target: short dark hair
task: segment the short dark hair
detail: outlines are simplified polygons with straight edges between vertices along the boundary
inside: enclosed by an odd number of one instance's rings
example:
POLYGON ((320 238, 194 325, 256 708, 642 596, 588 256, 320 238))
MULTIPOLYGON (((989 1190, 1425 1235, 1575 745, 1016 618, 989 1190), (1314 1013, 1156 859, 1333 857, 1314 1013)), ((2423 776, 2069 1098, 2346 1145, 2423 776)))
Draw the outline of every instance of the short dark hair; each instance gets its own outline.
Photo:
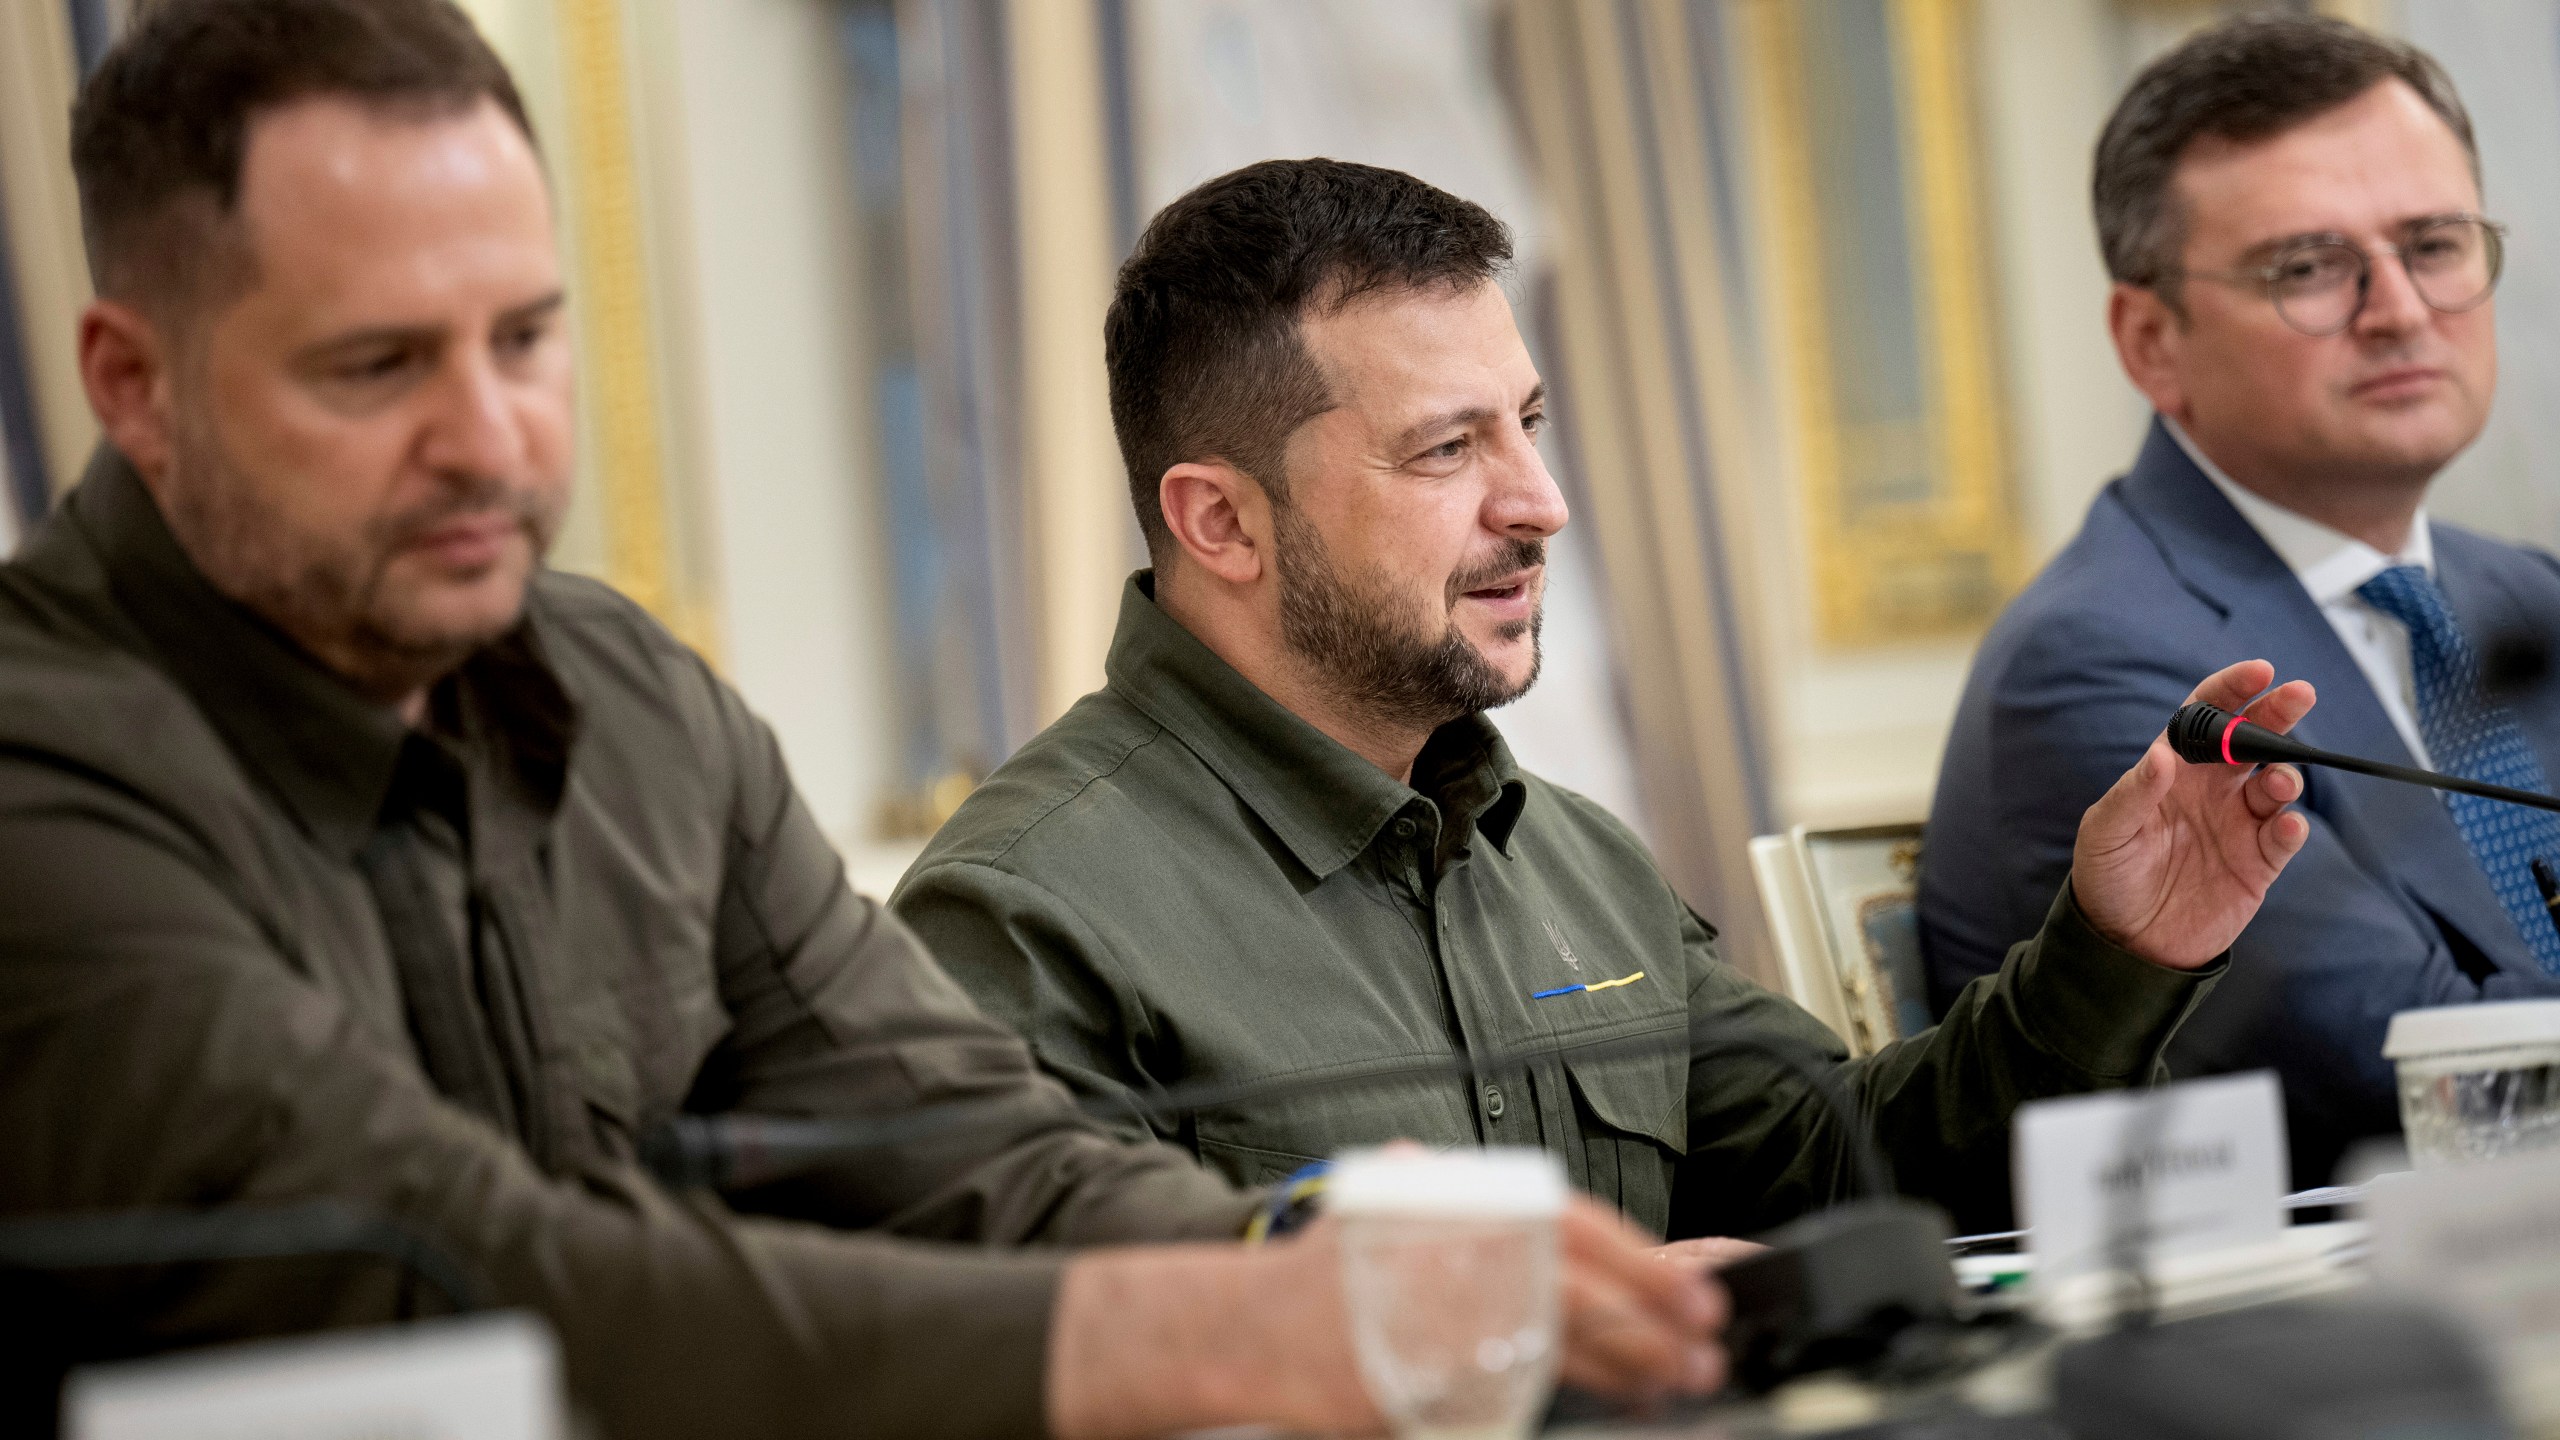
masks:
POLYGON ((1314 306, 1332 312, 1377 292, 1469 289, 1494 279, 1513 258, 1508 229, 1484 208, 1401 172, 1333 159, 1263 161, 1205 182, 1169 204, 1151 220, 1120 270, 1104 330, 1110 405, 1136 511, 1152 555, 1167 558, 1170 539, 1159 501, 1160 478, 1173 464, 1220 459, 1255 479, 1278 505, 1288 503, 1283 455, 1289 434, 1334 404, 1322 374, 1304 347, 1298 322, 1314 306))
POLYGON ((102 295, 158 299, 189 295, 200 287, 213 247, 203 229, 229 216, 236 205, 248 134, 260 113, 312 96, 341 96, 372 107, 430 117, 465 111, 485 99, 494 101, 532 142, 533 132, 511 74, 452 0, 164 0, 146 7, 81 88, 72 115, 72 157, 93 284, 102 295))
POLYGON ((2105 263, 2114 280, 2155 289, 2174 303, 2187 220, 2171 188, 2176 168, 2191 145, 2206 137, 2243 143, 2270 138, 2357 99, 2378 85, 2395 79, 2409 86, 2459 137, 2478 180, 2477 152, 2470 120, 2449 77, 2435 59, 2413 46, 2329 17, 2281 13, 2243 16, 2203 29, 2143 69, 2119 102, 2097 142, 2092 199, 2105 263))

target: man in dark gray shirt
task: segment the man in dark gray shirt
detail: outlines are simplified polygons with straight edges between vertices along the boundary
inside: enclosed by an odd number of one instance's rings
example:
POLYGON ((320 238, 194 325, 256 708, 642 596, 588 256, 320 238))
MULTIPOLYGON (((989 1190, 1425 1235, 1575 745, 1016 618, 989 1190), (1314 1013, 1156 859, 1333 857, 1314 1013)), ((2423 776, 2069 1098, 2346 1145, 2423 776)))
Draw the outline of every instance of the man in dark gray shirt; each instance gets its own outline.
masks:
MULTIPOLYGON (((542 570, 572 474, 570 372, 549 197, 512 82, 448 0, 175 0, 155 6, 84 87, 73 129, 97 300, 82 319, 81 375, 108 442, 82 483, 0 579, 0 1220, 174 1206, 238 1212, 324 1200, 394 1223, 455 1260, 495 1302, 542 1312, 560 1335, 571 1390, 612 1435, 1132 1434, 1262 1419, 1316 1431, 1376 1425, 1349 1355, 1327 1234, 1267 1247, 1159 1244, 1072 1255, 1063 1247, 1236 1238, 1254 1203, 1168 1148, 1125 1146, 1101 1131, 936 969, 908 931, 856 894, 792 789, 770 734, 695 656, 605 587, 542 570), (664 1190, 636 1164, 637 1136, 684 1110, 859 1118, 965 1104, 970 1126, 915 1134, 792 1181, 717 1197, 664 1190)), ((388 1264, 236 1262, 10 1284, 0 1369, 412 1314, 430 1302, 388 1264)), ((1568 1216, 1568 1375, 1618 1389, 1705 1388, 1718 1380, 1713 1287, 1648 1259, 1631 1230, 1589 1208, 1568 1216)), ((51 1395, 18 1389, 0 1430, 51 1395)))

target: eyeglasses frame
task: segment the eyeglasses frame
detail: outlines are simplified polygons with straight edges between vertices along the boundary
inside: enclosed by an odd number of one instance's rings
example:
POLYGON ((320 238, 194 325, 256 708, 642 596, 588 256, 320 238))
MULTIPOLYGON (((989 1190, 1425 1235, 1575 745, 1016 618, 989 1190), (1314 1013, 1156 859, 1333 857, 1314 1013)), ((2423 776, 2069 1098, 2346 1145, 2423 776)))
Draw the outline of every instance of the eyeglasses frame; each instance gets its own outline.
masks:
MULTIPOLYGON (((2267 299, 2290 329, 2314 338, 2333 336, 2353 328, 2369 301, 2376 257, 2367 247, 2340 233, 2300 237, 2286 242, 2260 267, 2228 271, 2181 269, 2166 271, 2159 278, 2205 279, 2255 289, 2267 299), (2289 315, 2273 289, 2286 258, 2304 249, 2338 247, 2357 255, 2360 265, 2356 301, 2338 325, 2322 331, 2306 328, 2289 315)), ((2460 314, 2477 308, 2493 295, 2503 273, 2506 224, 2475 213, 2459 212, 2435 216, 2412 223, 2403 233, 2410 237, 2433 226, 2455 223, 2476 224, 2483 232, 2489 254, 2489 280, 2477 297, 2460 306, 2441 306, 2428 296, 2406 259, 2405 243, 2374 246, 2399 261, 2421 301, 2439 313, 2460 314)))

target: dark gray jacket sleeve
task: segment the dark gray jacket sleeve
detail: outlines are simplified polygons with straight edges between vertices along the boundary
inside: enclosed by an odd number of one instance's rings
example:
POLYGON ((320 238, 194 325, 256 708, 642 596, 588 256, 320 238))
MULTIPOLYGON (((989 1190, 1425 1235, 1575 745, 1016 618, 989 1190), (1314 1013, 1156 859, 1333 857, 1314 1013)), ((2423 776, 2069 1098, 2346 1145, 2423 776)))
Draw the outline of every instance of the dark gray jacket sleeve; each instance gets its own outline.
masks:
MULTIPOLYGON (((829 1209, 883 1214, 887 1233, 856 1233, 787 1219, 744 1217, 711 1196, 672 1194, 628 1166, 594 1161, 567 1175, 542 1173, 513 1142, 435 1096, 415 1067, 306 976, 231 897, 221 852, 161 810, 97 778, 20 754, 0 767, 0 1217, 171 1206, 241 1207, 332 1201, 394 1222, 459 1262, 498 1304, 538 1311, 559 1332, 573 1396, 613 1437, 1030 1434, 1041 1428, 1047 1333, 1062 1252, 987 1245, 1232 1232, 1247 1204, 1164 1152, 1120 1147, 1082 1123, 1010 1038, 955 995, 905 931, 848 890, 778 771, 741 807, 721 948, 722 982, 740 1029, 731 1053, 741 1103, 868 1114, 951 1097, 991 1100, 1005 1120, 988 1131, 915 1140, 832 1177, 829 1209)), ((379 1262, 238 1262, 89 1280, 45 1293, 135 1350, 405 1316, 424 1303, 412 1281, 379 1262)))
MULTIPOLYGON (((2086 922, 2065 885, 2037 934, 2015 946, 2001 970, 1965 988, 1942 1023, 1852 1062, 1837 1037, 1792 1001, 1757 987, 1708 955, 1693 965, 1690 1148, 1676 1180, 1671 1235, 1743 1235, 1858 1193, 1850 1125, 1867 1127, 1898 1190, 1943 1204, 1964 1233, 2006 1228, 2012 1216, 2009 1147, 2014 1109, 2027 1100, 2152 1082, 2169 1039, 2229 963, 2220 959, 2196 972, 2152 965, 2106 941, 2086 922)), ((1710 947, 1712 939, 1693 920, 1692 947, 1710 947)))

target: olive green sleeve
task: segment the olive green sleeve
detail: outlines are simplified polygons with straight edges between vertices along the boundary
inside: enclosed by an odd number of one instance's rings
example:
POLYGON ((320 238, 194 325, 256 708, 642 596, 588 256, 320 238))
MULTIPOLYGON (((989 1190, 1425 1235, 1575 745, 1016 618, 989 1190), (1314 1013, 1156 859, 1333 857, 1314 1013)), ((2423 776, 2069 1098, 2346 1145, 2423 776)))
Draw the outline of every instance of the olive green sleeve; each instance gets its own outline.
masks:
POLYGON ((922 938, 938 962, 987 1014, 1027 1040, 1043 1069, 1073 1090, 1089 1111, 1132 1138, 1179 1131, 1178 1124, 1158 1128, 1139 1112, 1132 1085, 1152 1082, 1147 1056, 1152 1047, 1144 996, 1111 966, 1105 948, 1070 905, 1030 880, 984 863, 927 858, 897 889, 890 902, 896 915, 922 938))
POLYGON ((1691 919, 1693 1060, 1689 1092, 1691 1146, 1675 1182, 1671 1235, 1747 1234, 1857 1191, 1849 1130, 1825 1090, 1853 1107, 1872 1131, 1898 1189, 1945 1205, 1963 1232, 2007 1228, 2012 1214, 2010 1140, 2013 1112, 2022 1101, 2152 1082, 2169 1039, 2227 966, 2226 958, 2189 973, 2154 965, 2107 942, 2090 927, 2065 883, 2040 933, 2012 948, 2002 969, 1961 991, 1941 1024, 1854 1062, 1829 1029, 1790 1001, 1750 983, 1714 957, 1711 931, 1691 919), (1719 1036, 1750 1036, 1752 1049, 1717 1044, 1719 1036))

